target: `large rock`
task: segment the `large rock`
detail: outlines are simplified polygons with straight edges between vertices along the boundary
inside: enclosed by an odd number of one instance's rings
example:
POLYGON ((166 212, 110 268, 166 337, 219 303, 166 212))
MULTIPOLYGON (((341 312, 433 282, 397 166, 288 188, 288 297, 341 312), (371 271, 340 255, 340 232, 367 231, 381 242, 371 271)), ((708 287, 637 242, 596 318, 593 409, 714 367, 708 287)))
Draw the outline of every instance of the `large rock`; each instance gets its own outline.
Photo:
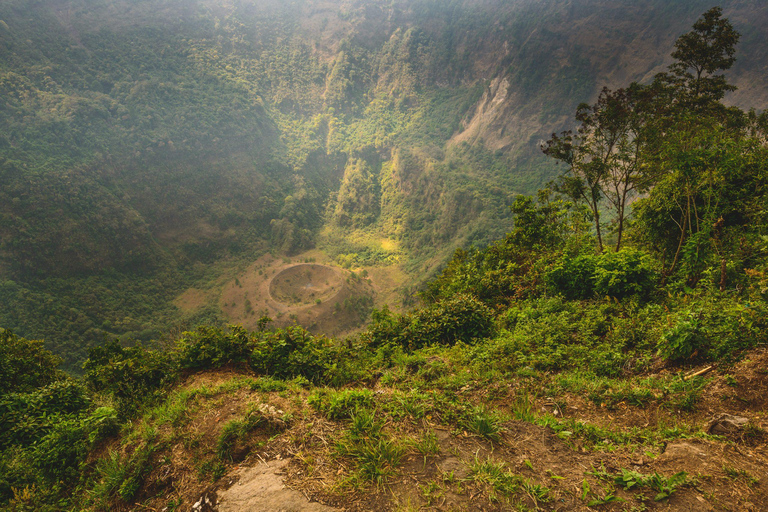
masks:
POLYGON ((227 490, 220 491, 218 508, 219 512, 264 511, 287 512, 337 512, 340 510, 314 502, 310 502, 302 493, 284 486, 282 476, 278 473, 286 466, 286 461, 272 461, 268 463, 241 469, 238 473, 239 481, 227 490))

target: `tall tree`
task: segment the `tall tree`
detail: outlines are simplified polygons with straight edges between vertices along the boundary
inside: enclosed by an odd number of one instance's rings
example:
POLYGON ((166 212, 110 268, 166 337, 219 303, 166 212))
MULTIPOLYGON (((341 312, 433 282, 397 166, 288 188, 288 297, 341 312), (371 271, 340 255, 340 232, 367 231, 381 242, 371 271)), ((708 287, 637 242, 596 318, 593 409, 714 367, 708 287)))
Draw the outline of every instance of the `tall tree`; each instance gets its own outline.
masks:
POLYGON ((558 190, 578 201, 586 202, 592 212, 597 238, 598 250, 602 252, 604 243, 602 233, 600 205, 606 199, 615 212, 617 231, 616 252, 621 246, 628 203, 640 184, 640 163, 644 121, 643 99, 645 87, 633 83, 628 89, 610 90, 604 87, 595 105, 581 104, 576 112, 576 120, 581 123, 576 132, 567 131, 559 135, 553 134, 541 149, 544 153, 567 164, 570 170, 556 183, 558 190))
POLYGON ((735 51, 740 35, 733 27, 728 19, 722 17, 722 8, 714 7, 705 13, 693 26, 693 30, 679 37, 675 44, 675 49, 671 55, 677 61, 669 67, 669 73, 658 75, 657 80, 671 84, 677 89, 679 99, 685 104, 703 106, 709 105, 722 99, 726 92, 732 91, 736 88, 729 84, 721 72, 730 69, 735 61, 735 51))

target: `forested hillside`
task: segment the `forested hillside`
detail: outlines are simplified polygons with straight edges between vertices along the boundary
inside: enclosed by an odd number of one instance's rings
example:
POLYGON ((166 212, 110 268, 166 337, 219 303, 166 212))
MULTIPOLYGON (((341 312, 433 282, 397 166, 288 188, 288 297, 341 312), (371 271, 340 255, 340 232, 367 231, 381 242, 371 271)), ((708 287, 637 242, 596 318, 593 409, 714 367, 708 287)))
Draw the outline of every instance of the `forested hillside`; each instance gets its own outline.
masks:
MULTIPOLYGON (((39 341, 0 327, 0 508, 11 511, 268 510, 288 505, 300 510, 521 510, 765 510, 768 503, 768 112, 735 106, 738 49, 749 40, 718 6, 706 10, 670 45, 668 62, 653 75, 602 88, 572 109, 565 127, 541 139, 541 157, 561 168, 535 195, 511 194, 525 172, 523 151, 456 140, 501 103, 491 96, 506 87, 503 69, 489 83, 471 81, 483 59, 464 62, 465 79, 441 86, 451 64, 430 68, 445 46, 417 66, 421 52, 386 60, 399 31, 376 35, 388 22, 371 2, 327 22, 352 34, 331 53, 332 38, 296 57, 298 69, 326 69, 294 89, 281 89, 277 77, 258 86, 278 96, 253 96, 252 109, 240 104, 244 121, 260 124, 260 130, 232 128, 231 138, 164 140, 163 149, 132 146, 140 137, 106 114, 97 134, 124 144, 124 166, 106 167, 106 152, 79 149, 64 168, 49 148, 51 162, 32 167, 36 125, 52 140, 77 132, 70 126, 57 132, 45 120, 56 119, 75 93, 47 93, 28 78, 3 121, 10 125, 3 178, 16 188, 2 227, 15 234, 4 239, 7 305, 2 314, 69 329, 53 347, 87 351, 81 377, 62 371, 62 360, 39 341), (420 303, 408 310, 372 306, 387 268, 401 264, 416 275, 441 261, 447 249, 454 254, 419 286, 420 303), (157 328, 192 301, 204 306, 153 346, 136 343, 103 312, 135 315, 157 328), (136 235, 126 247, 96 244, 107 228, 115 244, 124 241, 107 205, 123 205, 136 235), (336 338, 321 334, 343 320, 359 330, 336 338), (433 131, 437 111, 458 120, 451 131, 433 131), (72 184, 47 202, 45 183, 72 184), (50 110, 13 116, 48 97, 50 110), (288 256, 312 243, 322 247, 297 261, 288 256), (64 225, 82 238, 54 242, 64 225), (124 334, 87 347, 101 333, 124 334), (341 268, 314 260, 330 253, 341 268), (419 86, 417 68, 434 76, 419 86), (224 314, 243 325, 219 326, 224 314), (242 207, 258 195, 266 203, 242 207), (350 27, 367 28, 360 40, 350 27), (188 287, 209 280, 210 289, 188 287), (218 292, 218 302, 200 299, 218 292)), ((275 55, 264 50, 259 60, 235 62, 209 53, 204 70, 224 61, 216 76, 226 83, 241 76, 243 95, 273 70, 249 66, 275 55)), ((214 35, 240 6, 196 18, 193 10, 146 12, 140 3, 127 7, 124 18, 151 25, 181 12, 186 22, 214 19, 214 35)), ((209 85, 214 109, 187 110, 206 129, 232 112, 215 80, 188 70, 191 77, 209 85)), ((278 5, 258 4, 287 23, 272 38, 309 31, 278 5)), ((436 4, 411 3, 401 16, 438 25, 436 4)), ((234 42, 221 36, 206 51, 234 52, 234 42)), ((266 43, 245 38, 237 43, 254 48, 266 43)), ((99 32, 99 16, 87 24, 99 32)))
MULTIPOLYGON (((601 86, 648 80, 667 65, 673 42, 708 5, 701 1, 585 2, 294 1, 47 1, 7 0, 0 5, 0 165, 0 324, 28 337, 42 338, 76 370, 90 345, 112 336, 148 341, 202 321, 220 323, 229 318, 215 302, 191 312, 179 310, 172 300, 189 287, 205 288, 268 251, 290 257, 315 246, 345 266, 400 265, 412 282, 400 290, 404 301, 447 260, 455 247, 484 246, 512 228, 509 206, 518 193, 532 193, 559 172, 538 150, 550 133, 566 128, 578 103, 595 100, 601 86)), ((725 100, 760 109, 765 105, 764 75, 766 11, 761 7, 734 2, 724 10, 743 35, 731 82, 740 87, 725 100)))

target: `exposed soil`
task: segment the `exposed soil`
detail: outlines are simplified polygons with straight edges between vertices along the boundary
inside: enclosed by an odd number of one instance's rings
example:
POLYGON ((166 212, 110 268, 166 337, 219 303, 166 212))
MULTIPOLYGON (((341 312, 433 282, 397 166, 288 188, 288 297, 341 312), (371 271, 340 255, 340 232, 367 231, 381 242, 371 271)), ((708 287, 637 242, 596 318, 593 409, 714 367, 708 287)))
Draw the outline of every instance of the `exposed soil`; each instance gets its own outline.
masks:
MULTIPOLYGON (((365 304, 372 305, 376 294, 370 280, 361 278, 349 271, 327 264, 281 259, 266 255, 255 262, 237 277, 223 286, 219 302, 222 311, 231 323, 240 324, 250 329, 255 329, 260 318, 265 315, 273 319, 272 327, 283 327, 296 324, 304 326, 311 332, 331 336, 345 335, 361 326, 366 318, 360 313, 366 311, 365 304)), ((314 251, 312 259, 323 254, 314 251)))
MULTIPOLYGON (((472 434, 435 411, 419 419, 410 416, 386 422, 386 435, 404 445, 429 433, 436 435, 437 450, 428 455, 409 447, 390 477, 379 485, 354 480, 354 461, 339 455, 336 447, 349 427, 349 420, 330 421, 306 404, 309 391, 295 387, 287 391, 263 392, 243 385, 231 392, 220 386, 242 377, 236 372, 211 372, 189 377, 181 389, 221 387, 223 391, 190 401, 186 423, 161 426, 159 436, 175 431, 167 451, 157 455, 158 461, 146 482, 154 482, 143 491, 144 505, 161 511, 163 503, 180 503, 182 511, 199 502, 199 510, 237 511, 241 510, 350 511, 406 510, 463 511, 538 510, 577 511, 596 510, 755 511, 768 510, 768 448, 764 438, 766 398, 768 394, 768 349, 759 349, 733 368, 711 371, 696 408, 688 413, 658 403, 640 407, 622 403, 609 406, 574 395, 536 398, 532 406, 538 414, 557 410, 560 415, 619 432, 680 426, 702 433, 661 443, 637 442, 605 448, 528 421, 513 420, 504 423, 499 439, 493 442, 472 434), (214 448, 225 424, 244 415, 256 405, 267 419, 237 443, 220 477, 205 472, 205 461, 215 461, 214 448), (657 491, 645 486, 626 490, 613 483, 613 477, 623 471, 668 477, 685 471, 688 481, 667 498, 656 500, 657 491), (714 438, 702 435, 710 418, 721 411, 748 417, 752 428, 748 435, 714 438), (526 481, 526 490, 509 496, 475 474, 479 463, 489 462, 526 481), (546 497, 536 496, 536 486, 547 489, 546 497)), ((522 385, 513 381, 473 389, 470 385, 455 392, 463 400, 502 412, 513 409, 522 385)), ((399 391, 372 382, 372 389, 381 409, 399 391)))
POLYGON ((288 266, 282 270, 270 280, 269 291, 271 299, 289 306, 317 304, 334 298, 344 287, 344 283, 341 270, 326 265, 310 264, 305 263, 288 266))

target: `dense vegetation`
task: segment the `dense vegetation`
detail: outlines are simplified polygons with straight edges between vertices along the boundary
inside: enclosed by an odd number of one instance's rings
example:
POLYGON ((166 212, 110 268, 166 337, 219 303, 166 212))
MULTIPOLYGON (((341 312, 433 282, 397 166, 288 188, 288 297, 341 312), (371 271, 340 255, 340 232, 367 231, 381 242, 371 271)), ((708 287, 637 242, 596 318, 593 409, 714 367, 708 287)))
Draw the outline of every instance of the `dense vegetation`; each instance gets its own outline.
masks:
MULTIPOLYGON (((629 403, 640 408, 656 402, 684 411, 695 410, 703 381, 676 378, 642 379, 653 368, 716 362, 726 367, 748 350, 768 342, 768 160, 766 115, 723 106, 722 97, 731 87, 722 73, 731 66, 738 35, 717 7, 709 11, 676 44, 673 64, 646 86, 634 83, 619 91, 604 90, 595 104, 577 108, 578 131, 554 135, 542 149, 568 166, 565 175, 534 198, 520 195, 510 207, 516 223, 506 236, 487 247, 458 250, 443 272, 424 289, 422 308, 403 314, 376 310, 371 326, 358 336, 341 341, 312 335, 299 327, 269 330, 269 318, 262 318, 259 331, 208 326, 184 333, 173 347, 162 351, 110 342, 91 349, 80 381, 57 370, 60 361, 36 342, 0 329, 0 503, 11 510, 107 509, 151 497, 147 478, 175 438, 161 436, 152 424, 183 425, 183 410, 197 397, 218 393, 204 388, 192 394, 167 394, 178 380, 193 373, 225 367, 258 377, 229 382, 230 389, 308 393, 307 403, 320 415, 349 427, 338 440, 337 457, 353 462, 353 481, 386 483, 406 449, 386 434, 385 423, 408 417, 437 416, 443 424, 500 443, 501 416, 463 400, 457 392, 472 387, 497 389, 500 382, 523 382, 520 393, 563 390, 589 391, 591 400, 604 404, 629 403), (402 394, 376 404, 368 386, 378 382, 402 394), (119 428, 128 433, 120 450, 113 439, 119 428), (145 430, 131 430, 133 420, 145 430)), ((564 438, 576 437, 604 449, 634 443, 649 447, 675 437, 705 435, 694 430, 670 429, 625 433, 549 416, 538 416, 518 402, 516 418, 548 426, 564 438)), ((349 163, 332 216, 340 226, 370 223, 369 195, 377 193, 370 176, 381 170, 362 157, 349 163)), ((274 433, 286 427, 252 410, 242 419, 228 423, 218 438, 216 452, 200 459, 199 477, 216 479, 227 471, 236 444, 260 425, 274 433)), ((490 460, 473 465, 473 477, 511 499, 521 493, 535 504, 547 502, 550 490, 490 464, 490 460)), ((624 488, 653 488, 656 501, 665 500, 688 482, 684 473, 666 477, 625 470, 616 474, 594 473, 624 488)), ((585 479, 583 500, 607 504, 613 494, 593 496, 585 479)), ((417 449, 427 454, 426 440, 417 449)))
MULTIPOLYGON (((309 0, 294 2, 198 2, 192 5, 174 0, 68 2, 9 0, 0 4, 0 304, 0 324, 28 338, 42 339, 63 359, 66 370, 77 372, 90 347, 109 339, 150 341, 169 331, 179 331, 203 323, 223 325, 227 319, 216 303, 192 313, 181 313, 172 300, 188 287, 209 288, 216 279, 270 251, 292 255, 318 244, 344 265, 403 263, 416 288, 449 258, 453 247, 485 246, 512 228, 509 206, 517 193, 532 193, 556 173, 536 146, 580 102, 595 96, 597 83, 620 72, 642 77, 655 63, 608 55, 581 32, 571 32, 575 19, 590 19, 621 52, 659 55, 667 35, 655 42, 616 36, 623 31, 621 7, 596 0, 568 12, 527 3, 450 1, 348 1, 332 7, 309 0)), ((684 29, 680 21, 705 9, 703 0, 673 2, 651 1, 638 19, 660 33, 684 29)), ((750 30, 743 43, 756 56, 764 46, 759 31, 750 30)), ((744 66, 736 77, 749 79, 757 66, 744 66)))

